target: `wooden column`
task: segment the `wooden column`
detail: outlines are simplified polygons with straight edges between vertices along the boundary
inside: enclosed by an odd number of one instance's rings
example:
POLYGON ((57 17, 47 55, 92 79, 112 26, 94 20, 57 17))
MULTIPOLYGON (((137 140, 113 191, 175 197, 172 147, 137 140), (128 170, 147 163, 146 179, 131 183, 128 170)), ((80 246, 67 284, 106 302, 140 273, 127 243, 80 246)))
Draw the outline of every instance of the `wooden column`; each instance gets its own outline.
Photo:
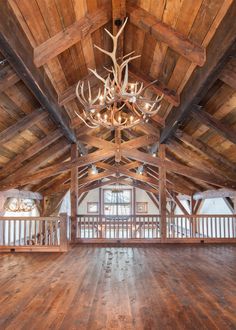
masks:
POLYGON ((67 230, 67 215, 66 213, 62 213, 61 215, 60 213, 60 251, 62 252, 66 252, 68 249, 67 230))
MULTIPOLYGON (((162 165, 159 169, 159 203, 160 207, 161 223, 161 239, 165 240, 166 238, 166 215, 167 211, 166 200, 166 169, 164 165, 162 165)), ((165 154, 166 148, 164 144, 161 144, 159 147, 159 155, 160 159, 164 161, 165 159, 165 154)))
POLYGON ((131 228, 131 234, 132 236, 130 237, 135 238, 136 238, 136 189, 134 186, 133 191, 133 215, 134 215, 131 228))
MULTIPOLYGON (((76 237, 77 220, 78 208, 78 168, 79 167, 75 166, 71 168, 71 185, 70 189, 71 205, 71 238, 72 242, 75 241, 76 237)), ((78 158, 78 148, 76 142, 75 144, 71 144, 71 160, 72 162, 78 158)))
POLYGON ((101 239, 103 234, 102 225, 102 188, 99 188, 99 223, 100 227, 99 232, 99 236, 101 239))
MULTIPOLYGON (((191 230, 191 237, 195 237, 196 235, 196 218, 193 218, 189 221, 191 221, 190 225, 191 227, 190 226, 191 230)), ((193 198, 193 195, 191 196, 190 205, 190 214, 193 215, 196 213, 194 211, 196 202, 193 198)))

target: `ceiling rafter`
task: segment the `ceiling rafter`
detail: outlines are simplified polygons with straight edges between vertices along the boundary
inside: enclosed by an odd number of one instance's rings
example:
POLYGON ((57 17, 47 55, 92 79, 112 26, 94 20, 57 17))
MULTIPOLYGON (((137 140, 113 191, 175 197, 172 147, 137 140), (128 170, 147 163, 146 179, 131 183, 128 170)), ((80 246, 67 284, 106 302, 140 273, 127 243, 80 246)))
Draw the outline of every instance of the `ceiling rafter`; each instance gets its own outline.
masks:
POLYGON ((0 92, 4 92, 6 90, 10 87, 14 85, 18 82, 20 81, 20 79, 18 75, 16 73, 12 68, 10 65, 7 65, 1 69, 0 74, 0 92))
POLYGON ((223 123, 210 114, 203 110, 202 111, 202 107, 198 106, 196 106, 191 108, 191 116, 195 119, 201 122, 214 130, 219 134, 233 143, 236 144, 236 130, 233 128, 223 123))
MULTIPOLYGON (((44 109, 48 111, 54 122, 58 124, 61 129, 68 140, 73 143, 76 142, 76 137, 73 131, 71 130, 69 117, 65 110, 59 106, 55 97, 55 91, 52 85, 47 81, 45 81, 42 71, 38 70, 33 62, 32 53, 32 47, 24 32, 20 26, 14 12, 8 2, 1 2, 0 21, 0 49, 4 56, 14 69, 18 75, 36 98, 44 109)), ((80 147, 82 153, 86 153, 82 145, 80 147)))
POLYGON ((166 124, 161 134, 160 141, 161 143, 165 143, 176 131, 178 127, 186 118, 190 113, 192 107, 200 102, 210 88, 218 78, 227 61, 229 60, 229 56, 235 53, 236 49, 236 37, 235 33, 236 27, 236 22, 235 18, 236 14, 236 2, 233 1, 223 20, 221 22, 209 44, 207 50, 207 57, 205 65, 201 68, 199 67, 195 69, 182 92, 181 97, 181 104, 169 113, 166 119, 166 124))
POLYGON ((151 34, 156 40, 161 41, 167 44, 171 48, 178 53, 186 58, 190 61, 200 66, 204 65, 206 58, 206 52, 205 48, 193 42, 192 41, 162 22, 157 20, 157 18, 149 13, 143 9, 133 4, 129 3, 127 6, 127 10, 131 23, 142 29, 146 32, 151 34))
POLYGON ((91 13, 80 19, 70 26, 65 29, 35 48, 34 49, 34 62, 36 67, 40 67, 64 51, 85 38, 106 24, 111 18, 111 12, 109 6, 104 6, 96 10, 96 12, 91 13))
POLYGON ((11 126, 0 132, 0 143, 3 144, 7 142, 13 138, 16 134, 19 134, 25 130, 27 130, 40 121, 44 119, 48 116, 48 113, 43 110, 42 108, 35 110, 31 113, 25 116, 11 126))

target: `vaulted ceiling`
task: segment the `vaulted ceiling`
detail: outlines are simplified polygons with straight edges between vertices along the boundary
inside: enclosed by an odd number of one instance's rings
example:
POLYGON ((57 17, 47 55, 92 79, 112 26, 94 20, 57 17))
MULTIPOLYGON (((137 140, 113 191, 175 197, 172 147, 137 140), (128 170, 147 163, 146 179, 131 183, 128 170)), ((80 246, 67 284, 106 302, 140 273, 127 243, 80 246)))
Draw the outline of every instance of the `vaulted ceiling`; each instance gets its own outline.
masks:
POLYGON ((134 1, 126 0, 0 0, 0 190, 12 188, 30 189, 48 195, 65 192, 70 186, 70 171, 73 166, 79 166, 78 182, 80 194, 108 183, 118 182, 135 186, 154 194, 158 192, 159 182, 159 168, 165 166, 167 173, 167 189, 170 193, 191 194, 200 191, 225 187, 236 189, 236 57, 236 2, 232 0, 144 0, 134 1), (109 58, 97 51, 93 46, 95 44, 107 49, 111 48, 110 40, 104 32, 104 27, 116 34, 118 28, 115 23, 116 18, 123 20, 128 15, 129 20, 119 47, 120 57, 132 51, 142 56, 129 67, 131 79, 143 81, 145 85, 156 79, 156 83, 149 88, 150 97, 163 92, 164 96, 159 113, 148 122, 123 131, 119 137, 114 132, 104 128, 90 129, 83 124, 74 112, 82 109, 76 98, 75 89, 77 81, 90 79, 94 92, 99 88, 97 82, 89 73, 88 68, 95 68, 103 74, 103 67, 109 64, 109 58), (71 159, 71 146, 78 142, 79 153, 77 159, 71 159), (166 144, 166 154, 164 160, 158 156, 159 143, 166 144), (98 173, 94 175, 90 171, 92 162, 97 165, 98 173), (137 174, 137 168, 144 164, 144 175, 137 174), (116 149, 118 139, 122 142, 118 155, 116 149))

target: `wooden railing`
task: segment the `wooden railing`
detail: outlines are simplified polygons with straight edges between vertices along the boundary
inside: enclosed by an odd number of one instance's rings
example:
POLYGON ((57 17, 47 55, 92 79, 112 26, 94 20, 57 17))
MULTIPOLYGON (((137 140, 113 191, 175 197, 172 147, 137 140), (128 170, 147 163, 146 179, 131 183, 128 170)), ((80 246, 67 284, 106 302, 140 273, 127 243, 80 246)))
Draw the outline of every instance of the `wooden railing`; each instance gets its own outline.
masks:
POLYGON ((120 240, 129 241, 138 240, 150 242, 155 241, 165 242, 169 243, 174 242, 213 242, 236 241, 236 215, 181 215, 167 216, 166 221, 166 237, 162 237, 160 215, 131 215, 127 216, 89 215, 78 215, 77 220, 76 236, 79 241, 116 241, 120 240))
POLYGON ((67 214, 62 214, 57 217, 0 217, 0 251, 37 251, 60 252, 67 251, 68 246, 67 243, 67 214))
POLYGON ((111 239, 115 240, 120 239, 156 239, 161 237, 160 232, 160 216, 156 215, 150 215, 136 216, 132 215, 126 216, 115 216, 101 215, 103 216, 95 215, 79 215, 77 223, 77 238, 82 239, 111 239))
POLYGON ((176 215, 167 217, 167 238, 172 239, 190 239, 207 240, 236 239, 236 215, 176 215))

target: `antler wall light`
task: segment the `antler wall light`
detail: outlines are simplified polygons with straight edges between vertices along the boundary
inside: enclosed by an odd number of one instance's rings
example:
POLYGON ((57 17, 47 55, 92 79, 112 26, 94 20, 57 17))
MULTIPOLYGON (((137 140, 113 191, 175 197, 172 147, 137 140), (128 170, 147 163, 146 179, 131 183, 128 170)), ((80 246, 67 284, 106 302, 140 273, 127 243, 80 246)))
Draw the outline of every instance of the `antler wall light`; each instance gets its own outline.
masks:
MULTIPOLYGON (((95 45, 96 48, 110 57, 113 64, 111 69, 106 69, 109 73, 105 79, 95 70, 89 69, 103 84, 103 89, 99 88, 97 95, 93 98, 90 82, 88 81, 88 88, 87 95, 85 95, 85 84, 83 81, 79 81, 76 88, 76 95, 83 107, 83 114, 76 112, 77 116, 90 128, 95 128, 101 126, 111 129, 125 129, 133 127, 143 121, 147 121, 150 117, 155 115, 160 109, 160 102, 164 95, 158 96, 153 100, 144 97, 144 92, 151 85, 149 84, 145 88, 141 82, 130 83, 128 75, 128 63, 141 55, 131 56, 134 52, 129 53, 122 58, 122 62, 119 64, 116 55, 119 35, 120 36, 127 22, 127 17, 124 23, 115 37, 106 28, 105 30, 112 39, 113 43, 113 48, 112 52, 107 51, 95 45)), ((153 81, 151 84, 155 83, 157 81, 153 81)))

